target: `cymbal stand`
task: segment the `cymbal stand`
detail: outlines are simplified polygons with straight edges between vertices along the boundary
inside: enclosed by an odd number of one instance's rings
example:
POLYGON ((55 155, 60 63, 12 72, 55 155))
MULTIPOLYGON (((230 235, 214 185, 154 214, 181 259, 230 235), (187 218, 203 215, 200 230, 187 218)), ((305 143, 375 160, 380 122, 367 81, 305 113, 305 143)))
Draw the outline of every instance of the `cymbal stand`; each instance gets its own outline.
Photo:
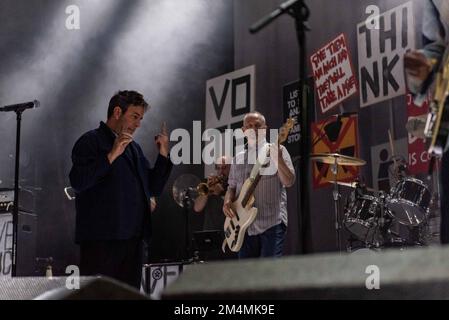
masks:
POLYGON ((339 201, 339 200, 341 196, 339 192, 338 177, 338 160, 339 159, 335 158, 335 162, 331 166, 331 171, 334 175, 334 182, 335 180, 334 187, 333 195, 334 205, 335 221, 336 239, 337 243, 339 252, 341 253, 342 249, 341 251, 340 222, 339 201))
MULTIPOLYGON (((380 191, 379 193, 380 209, 380 216, 377 222, 377 231, 380 232, 381 236, 382 236, 383 242, 385 242, 385 238, 387 233, 389 233, 389 227, 387 231, 386 228, 386 223, 387 225, 386 216, 386 211, 385 213, 386 208, 385 204, 387 195, 384 191, 380 191)), ((378 248, 380 247, 380 243, 378 241, 375 243, 375 247, 378 248)), ((374 243, 374 238, 376 234, 373 235, 372 243, 374 243)))
POLYGON ((428 175, 428 180, 432 182, 432 189, 436 191, 434 192, 433 193, 433 203, 437 206, 433 205, 435 211, 435 208, 438 212, 441 208, 440 207, 440 200, 441 192, 440 187, 441 189, 440 182, 440 164, 441 158, 434 155, 434 163, 433 163, 431 168, 429 168, 429 171, 432 171, 430 175, 428 175))

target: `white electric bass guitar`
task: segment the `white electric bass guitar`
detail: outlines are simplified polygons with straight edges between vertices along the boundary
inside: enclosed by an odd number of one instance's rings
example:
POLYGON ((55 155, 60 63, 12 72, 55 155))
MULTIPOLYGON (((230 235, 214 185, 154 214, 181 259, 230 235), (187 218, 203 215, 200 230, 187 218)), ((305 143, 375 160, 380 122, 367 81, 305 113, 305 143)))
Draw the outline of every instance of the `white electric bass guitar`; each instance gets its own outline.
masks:
MULTIPOLYGON (((253 206, 255 201, 254 192, 261 177, 260 170, 267 165, 260 164, 258 159, 253 167, 249 178, 247 178, 242 187, 237 200, 232 203, 231 207, 236 216, 232 219, 228 217, 225 220, 224 227, 225 239, 222 248, 224 252, 225 250, 226 243, 232 252, 238 252, 242 245, 247 228, 253 223, 257 215, 258 209, 253 206)), ((280 128, 278 138, 278 144, 282 144, 287 139, 289 132, 294 127, 295 121, 293 118, 289 118, 284 125, 280 128)), ((267 148, 267 156, 268 158, 270 148, 267 148)))

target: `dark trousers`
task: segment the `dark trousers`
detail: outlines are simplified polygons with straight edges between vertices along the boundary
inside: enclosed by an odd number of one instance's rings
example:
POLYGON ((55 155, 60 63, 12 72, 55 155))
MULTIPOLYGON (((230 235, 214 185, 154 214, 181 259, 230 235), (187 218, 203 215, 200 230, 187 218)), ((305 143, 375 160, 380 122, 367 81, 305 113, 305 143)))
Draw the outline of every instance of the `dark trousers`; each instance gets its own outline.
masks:
POLYGON ((286 232, 286 227, 284 223, 281 223, 277 225, 272 227, 261 234, 252 236, 249 236, 246 232, 244 241, 242 246, 238 254, 239 259, 249 258, 264 257, 282 257, 283 246, 286 232))
POLYGON ((132 239, 128 240, 92 241, 80 243, 80 271, 81 275, 102 275, 110 277, 134 287, 140 290, 142 267, 142 239, 132 239))
POLYGON ((441 216, 441 220, 440 235, 442 244, 449 244, 449 152, 445 152, 442 157, 441 174, 441 183, 442 187, 440 197, 441 216))

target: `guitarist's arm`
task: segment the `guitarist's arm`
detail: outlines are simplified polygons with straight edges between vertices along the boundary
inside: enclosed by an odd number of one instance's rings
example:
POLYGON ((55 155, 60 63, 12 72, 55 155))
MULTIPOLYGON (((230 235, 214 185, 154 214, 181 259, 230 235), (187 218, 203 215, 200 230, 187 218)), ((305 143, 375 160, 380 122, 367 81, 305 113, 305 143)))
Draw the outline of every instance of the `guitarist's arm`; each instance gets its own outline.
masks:
POLYGON ((445 35, 442 32, 444 27, 439 19, 439 14, 437 9, 431 1, 425 2, 424 11, 425 23, 423 23, 422 35, 424 47, 420 50, 410 51, 405 54, 404 59, 405 80, 409 91, 414 95, 416 104, 421 105, 424 100, 426 93, 433 81, 433 71, 438 69, 439 63, 443 57, 446 47, 445 35))
POLYGON ((290 156, 285 148, 281 146, 277 151, 278 156, 277 159, 277 173, 280 180, 282 184, 286 187, 290 187, 294 184, 295 180, 295 172, 290 156))
POLYGON ((224 203, 223 208, 223 212, 225 215, 226 216, 232 219, 235 215, 231 207, 232 204, 236 197, 236 189, 234 188, 228 187, 228 189, 225 195, 224 203))
POLYGON ((281 182, 286 188, 290 187, 294 184, 295 180, 295 172, 290 159, 289 164, 289 166, 286 162, 284 158, 284 153, 288 152, 282 148, 281 147, 281 152, 279 153, 278 160, 278 175, 281 182))
POLYGON ((407 78, 409 79, 408 84, 409 90, 413 93, 419 93, 420 88, 423 83, 428 77, 432 70, 432 65, 431 61, 427 58, 425 54, 419 51, 410 51, 405 54, 404 59, 404 64, 407 78))

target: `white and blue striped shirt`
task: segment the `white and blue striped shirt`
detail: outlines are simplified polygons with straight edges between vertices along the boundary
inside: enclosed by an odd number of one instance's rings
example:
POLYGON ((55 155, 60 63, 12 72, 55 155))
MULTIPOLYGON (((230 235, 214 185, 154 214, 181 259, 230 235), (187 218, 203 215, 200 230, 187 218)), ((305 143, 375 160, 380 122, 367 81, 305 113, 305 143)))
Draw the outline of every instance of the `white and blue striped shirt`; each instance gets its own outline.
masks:
MULTIPOLYGON (((248 235, 257 235, 282 222, 287 226, 288 219, 287 208, 287 194, 285 186, 283 186, 277 174, 270 175, 263 175, 260 180, 254 192, 255 200, 254 206, 258 209, 257 216, 252 225, 247 229, 248 235)), ((255 149, 246 150, 239 153, 235 156, 232 163, 228 180, 229 188, 233 188, 238 196, 243 184, 249 176, 254 165, 249 159, 255 159, 255 149)), ((289 154, 285 147, 280 145, 279 149, 287 166, 294 175, 295 171, 289 154)), ((266 143, 260 148, 264 148, 268 145, 266 143)))

